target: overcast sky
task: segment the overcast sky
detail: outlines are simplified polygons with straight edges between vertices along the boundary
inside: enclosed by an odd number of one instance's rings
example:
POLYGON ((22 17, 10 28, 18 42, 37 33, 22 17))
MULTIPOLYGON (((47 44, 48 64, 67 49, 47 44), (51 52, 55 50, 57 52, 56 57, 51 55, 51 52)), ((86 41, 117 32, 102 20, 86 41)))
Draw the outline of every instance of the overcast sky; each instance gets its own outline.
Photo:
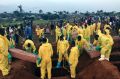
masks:
POLYGON ((46 12, 51 11, 51 12, 54 11, 62 11, 64 10, 72 12, 73 11, 78 10, 82 12, 90 11, 91 12, 99 10, 101 10, 101 9, 105 11, 119 11, 120 13, 120 0, 0 0, 0 12, 5 12, 3 11, 11 12, 15 10, 18 10, 17 6, 21 4, 22 5, 25 12, 27 11, 27 12, 31 10, 33 12, 37 12, 41 9, 46 12))

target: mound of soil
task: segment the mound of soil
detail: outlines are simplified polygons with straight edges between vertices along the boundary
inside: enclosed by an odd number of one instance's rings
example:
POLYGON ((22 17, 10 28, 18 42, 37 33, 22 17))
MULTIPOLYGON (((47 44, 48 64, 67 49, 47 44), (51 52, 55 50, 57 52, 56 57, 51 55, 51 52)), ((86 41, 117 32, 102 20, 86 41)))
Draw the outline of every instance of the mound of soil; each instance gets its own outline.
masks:
MULTIPOLYGON (((120 72, 118 71, 117 67, 110 63, 111 62, 105 61, 98 61, 98 59, 90 59, 90 58, 87 53, 85 53, 80 57, 79 61, 80 60, 79 62, 76 71, 77 69, 77 74, 76 79, 120 79, 120 72)), ((4 77, 2 77, 2 75, 0 75, 0 79, 40 79, 39 75, 40 73, 35 71, 37 70, 33 67, 35 67, 35 64, 20 60, 16 60, 12 63, 11 68, 12 68, 10 74, 8 76, 4 77), (38 74, 37 76, 35 75, 38 74)), ((69 75, 63 76, 52 77, 52 79, 70 79, 70 73, 69 75)), ((56 70, 58 71, 53 73, 52 71, 52 75, 55 74, 57 74, 57 72, 65 72, 61 70, 58 70, 58 69, 56 70)), ((40 68, 36 69, 39 70, 39 69, 40 68)))
POLYGON ((120 79, 120 73, 117 68, 118 67, 116 67, 109 62, 108 61, 104 61, 100 62, 101 61, 96 61, 94 62, 88 66, 82 71, 77 75, 77 79, 120 79))
POLYGON ((9 75, 4 77, 0 74, 0 79, 40 79, 38 77, 34 76, 33 64, 31 63, 20 60, 15 60, 15 62, 13 62, 11 66, 11 70, 9 75))

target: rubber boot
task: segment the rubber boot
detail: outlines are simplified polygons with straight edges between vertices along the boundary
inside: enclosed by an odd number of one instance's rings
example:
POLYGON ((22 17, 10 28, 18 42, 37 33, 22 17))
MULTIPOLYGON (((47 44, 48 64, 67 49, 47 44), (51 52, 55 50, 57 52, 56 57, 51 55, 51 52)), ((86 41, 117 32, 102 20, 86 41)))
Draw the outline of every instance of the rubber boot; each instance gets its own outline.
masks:
POLYGON ((100 56, 102 57, 98 60, 101 61, 105 60, 105 56, 103 55, 100 56))
POLYGON ((105 60, 109 61, 109 58, 105 58, 105 60))

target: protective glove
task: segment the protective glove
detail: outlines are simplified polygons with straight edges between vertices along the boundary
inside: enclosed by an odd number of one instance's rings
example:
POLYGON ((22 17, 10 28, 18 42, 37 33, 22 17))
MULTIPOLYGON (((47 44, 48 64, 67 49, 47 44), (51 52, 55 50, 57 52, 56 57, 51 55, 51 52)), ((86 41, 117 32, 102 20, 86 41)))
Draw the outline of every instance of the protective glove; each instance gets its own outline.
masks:
POLYGON ((39 57, 38 57, 36 61, 37 68, 38 67, 40 67, 40 64, 42 59, 39 57))
POLYGON ((80 49, 81 48, 78 44, 78 49, 80 49))
POLYGON ((101 49, 101 47, 100 46, 96 46, 95 50, 96 48, 96 51, 100 51, 101 49))
POLYGON ((35 50, 34 52, 33 50, 33 54, 36 55, 39 53, 35 50))
POLYGON ((10 48, 14 48, 16 47, 12 44, 11 46, 10 44, 10 48))
POLYGON ((8 60, 10 64, 12 60, 12 55, 8 52, 8 60))

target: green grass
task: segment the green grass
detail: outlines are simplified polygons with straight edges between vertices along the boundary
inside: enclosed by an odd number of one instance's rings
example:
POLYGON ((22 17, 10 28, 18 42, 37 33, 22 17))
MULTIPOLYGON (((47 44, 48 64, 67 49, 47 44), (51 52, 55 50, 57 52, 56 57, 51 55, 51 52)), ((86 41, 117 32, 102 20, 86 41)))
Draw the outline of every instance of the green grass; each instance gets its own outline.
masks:
POLYGON ((51 21, 47 20, 43 20, 42 19, 38 20, 34 20, 33 23, 35 24, 39 24, 42 25, 40 24, 44 25, 49 23, 51 21))
POLYGON ((18 21, 13 21, 11 22, 4 22, 0 23, 0 25, 6 26, 5 27, 10 25, 14 25, 19 24, 24 22, 18 21))
MULTIPOLYGON (((24 22, 20 21, 15 21, 9 22, 11 21, 7 21, 0 23, 0 28, 2 24, 4 27, 11 25, 14 25, 19 24, 24 22)), ((39 19, 41 20, 35 20, 34 19, 33 24, 37 25, 35 24, 45 25, 51 22, 49 20, 45 20, 39 19)))

